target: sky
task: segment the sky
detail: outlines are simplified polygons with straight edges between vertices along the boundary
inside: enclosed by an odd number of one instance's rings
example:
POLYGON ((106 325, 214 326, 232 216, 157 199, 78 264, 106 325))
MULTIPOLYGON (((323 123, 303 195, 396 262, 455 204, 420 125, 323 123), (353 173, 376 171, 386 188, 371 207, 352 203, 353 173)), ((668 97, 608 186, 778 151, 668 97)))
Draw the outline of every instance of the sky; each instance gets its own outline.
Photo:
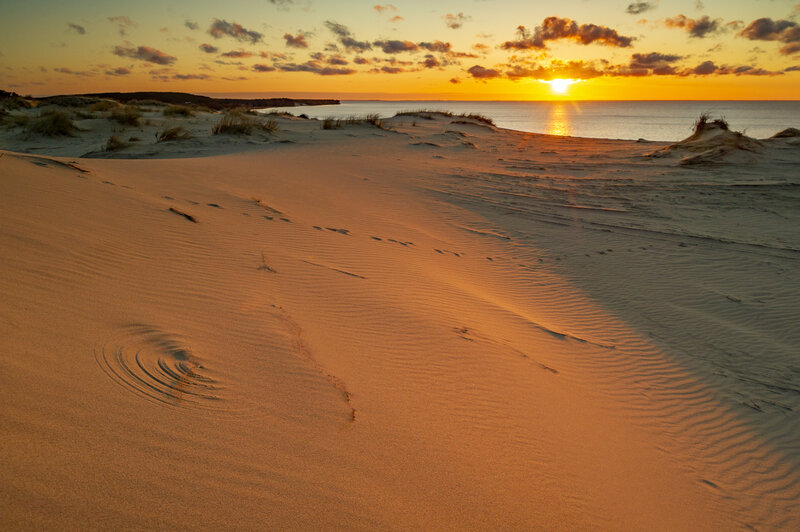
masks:
POLYGON ((648 0, 644 1, 562 0, 555 2, 500 0, 394 0, 387 2, 344 0, 231 0, 227 1, 11 0, 0 16, 0 88, 24 94, 41 95, 120 91, 178 91, 212 95, 362 99, 523 100, 741 100, 800 99, 800 3, 796 0, 648 0), (554 79, 581 80, 572 84, 545 83, 554 79))

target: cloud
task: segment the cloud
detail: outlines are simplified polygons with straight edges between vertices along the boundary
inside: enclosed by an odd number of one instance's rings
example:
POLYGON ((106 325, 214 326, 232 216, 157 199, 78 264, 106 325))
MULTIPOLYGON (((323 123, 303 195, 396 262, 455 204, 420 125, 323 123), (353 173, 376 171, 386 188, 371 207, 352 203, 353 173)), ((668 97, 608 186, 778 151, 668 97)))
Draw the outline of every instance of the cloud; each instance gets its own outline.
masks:
POLYGON ((145 46, 131 47, 116 46, 113 51, 114 54, 123 57, 128 57, 156 64, 165 65, 173 64, 177 59, 176 57, 172 56, 153 48, 145 46))
POLYGON ((651 2, 646 1, 642 2, 635 2, 628 5, 625 11, 630 14, 639 14, 653 9, 657 6, 657 2, 651 2))
POLYGON ((483 80, 496 78, 501 77, 501 74, 498 70, 486 68, 482 66, 478 65, 474 65, 473 67, 469 68, 467 72, 474 78, 483 80))
POLYGON ((212 54, 218 52, 218 48, 209 44, 205 43, 199 45, 199 49, 206 53, 212 54))
POLYGON ((83 26, 76 24, 72 23, 68 23, 68 28, 74 31, 78 34, 82 35, 86 34, 86 30, 83 26))
POLYGON ((127 67, 119 67, 112 70, 108 70, 104 72, 108 75, 116 76, 120 76, 129 75, 132 71, 132 69, 127 67))
POLYGON ((241 49, 237 50, 234 50, 227 52, 221 54, 222 57, 235 58, 245 58, 252 57, 254 54, 250 52, 241 49))
POLYGON ((338 37, 340 43, 349 51, 360 53, 372 49, 372 45, 368 42, 356 40, 348 28, 341 24, 329 20, 324 23, 326 27, 338 37))
POLYGON ((395 15, 397 16, 393 16, 390 20, 390 22, 398 22, 406 20, 402 16, 398 15, 395 15))
POLYGON ((542 25, 536 27, 532 34, 524 25, 517 28, 519 39, 505 42, 500 46, 507 50, 543 49, 547 47, 547 42, 563 39, 572 40, 584 45, 595 43, 608 46, 621 47, 630 47, 634 38, 621 35, 615 30, 610 28, 593 24, 583 24, 579 25, 574 21, 567 18, 548 17, 543 20, 542 25))
POLYGON ((308 72, 323 76, 342 75, 349 75, 354 74, 358 71, 348 68, 341 68, 324 65, 318 61, 311 60, 301 64, 290 63, 286 64, 276 64, 275 67, 279 70, 286 72, 308 72))
POLYGON ((419 63, 425 68, 435 68, 441 66, 440 62, 434 55, 430 54, 426 54, 424 60, 419 63))
POLYGON ((471 17, 460 12, 456 14, 445 14, 442 18, 448 28, 454 29, 458 29, 462 27, 465 22, 471 20, 471 17))
POLYGON ((716 19, 712 20, 708 16, 704 16, 699 19, 691 19, 681 14, 675 17, 664 19, 664 24, 670 28, 680 28, 684 29, 694 38, 703 38, 710 34, 718 32, 722 30, 721 23, 723 19, 716 19))
POLYGON ((432 52, 440 52, 444 53, 446 52, 450 52, 451 48, 451 43, 437 40, 432 42, 422 42, 418 43, 419 47, 432 52))
POLYGON ((210 79, 210 76, 206 74, 182 74, 178 73, 173 75, 171 79, 180 80, 205 80, 210 79))
POLYGON ((254 31, 248 30, 236 22, 230 23, 225 20, 215 19, 214 19, 208 33, 218 39, 224 36, 230 36, 241 42, 249 42, 255 44, 261 41, 263 37, 261 33, 254 31))
POLYGON ((402 40, 381 40, 373 42, 373 45, 382 49, 383 52, 389 54, 394 54, 404 52, 412 52, 418 50, 419 47, 413 42, 402 40))
POLYGON ((120 35, 123 36, 127 35, 127 30, 132 27, 135 27, 136 25, 129 17, 125 16, 116 16, 114 17, 108 17, 109 21, 116 24, 120 35))
POLYGON ((271 72, 276 70, 276 68, 275 67, 263 64, 257 64, 253 65, 252 70, 256 72, 271 72))
POLYGON ((380 14, 384 12, 389 10, 393 11, 397 11, 397 7, 391 4, 386 4, 388 5, 374 5, 373 8, 376 11, 380 14))
POLYGON ((396 67, 384 66, 379 69, 376 70, 378 71, 390 74, 397 74, 405 72, 405 71, 406 70, 401 67, 396 67))
POLYGON ((62 67, 52 69, 55 72, 82 77, 90 77, 94 75, 94 74, 88 72, 82 71, 74 71, 68 68, 63 67, 62 67))
POLYGON ((794 65, 796 66, 791 66, 784 69, 784 72, 787 72, 800 71, 800 65, 794 65))
POLYGON ((289 33, 285 33, 283 36, 287 47, 300 48, 308 48, 308 44, 306 40, 306 36, 303 32, 299 32, 295 37, 289 33))
POLYGON ((185 27, 186 27, 191 30, 197 30, 199 29, 199 25, 197 22, 191 21, 187 19, 184 23, 185 27))
POLYGON ((787 20, 773 20, 769 18, 761 18, 753 21, 738 34, 750 40, 773 41, 781 42, 786 44, 778 51, 783 55, 791 55, 800 52, 800 26, 795 22, 787 20))

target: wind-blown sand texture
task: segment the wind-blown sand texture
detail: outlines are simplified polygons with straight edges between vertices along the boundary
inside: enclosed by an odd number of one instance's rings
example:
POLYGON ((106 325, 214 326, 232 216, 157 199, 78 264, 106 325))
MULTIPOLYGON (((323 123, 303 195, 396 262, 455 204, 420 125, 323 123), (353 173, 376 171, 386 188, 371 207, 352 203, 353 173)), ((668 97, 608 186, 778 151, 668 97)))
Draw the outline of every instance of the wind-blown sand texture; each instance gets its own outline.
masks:
MULTIPOLYGON (((129 148, 111 156, 146 159, 82 159, 90 135, 32 143, 39 154, 0 152, 0 522, 8 529, 566 529, 707 530, 800 528, 800 327, 800 175, 797 137, 762 140, 744 164, 735 149, 700 165, 680 164, 690 150, 653 143, 551 137, 500 130, 475 121, 430 114, 386 120, 388 131, 364 124, 323 131, 317 121, 279 117, 279 132, 239 138, 210 135, 198 116, 195 140, 129 148)), ((21 153, 25 143, 12 130, 1 145, 21 153)))

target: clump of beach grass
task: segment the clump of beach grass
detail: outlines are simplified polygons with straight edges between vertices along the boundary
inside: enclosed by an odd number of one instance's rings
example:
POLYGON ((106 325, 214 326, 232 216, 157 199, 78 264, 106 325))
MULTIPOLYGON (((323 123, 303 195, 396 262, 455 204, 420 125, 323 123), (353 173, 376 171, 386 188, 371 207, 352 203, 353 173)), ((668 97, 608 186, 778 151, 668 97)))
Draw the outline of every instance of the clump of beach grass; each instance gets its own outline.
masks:
POLYGON ((105 151, 109 151, 109 152, 122 150, 128 146, 128 143, 120 139, 115 135, 111 135, 107 141, 105 147, 105 151))
POLYGON ((224 134, 235 135, 251 135, 254 131, 259 130, 270 132, 274 132, 278 130, 278 125, 276 120, 272 118, 262 121, 252 116, 244 114, 239 111, 233 111, 224 114, 216 125, 211 129, 214 135, 224 134))
POLYGON ((355 115, 347 117, 337 118, 329 117, 324 119, 322 125, 322 129, 328 130, 333 129, 340 129, 346 126, 353 125, 371 125, 380 129, 388 129, 378 114, 369 114, 361 116, 355 115))
POLYGON ((190 117, 194 115, 194 111, 191 107, 184 105, 171 105, 164 108, 163 111, 163 115, 166 117, 173 117, 177 116, 186 117, 190 117))
POLYGON ((698 134, 712 127, 715 127, 724 131, 729 131, 729 123, 722 117, 712 120, 709 113, 702 113, 698 119, 694 124, 694 133, 698 134))
POLYGON ((174 126, 170 127, 166 127, 160 132, 155 134, 158 143, 162 142, 184 140, 192 138, 191 133, 181 126, 174 126))
POLYGON ((108 100, 104 99, 96 102, 92 104, 88 107, 88 111, 93 112, 108 112, 116 109, 120 107, 119 103, 113 100, 108 100))
POLYGON ((139 110, 134 107, 129 105, 121 106, 112 110, 109 118, 114 121, 115 121, 124 126, 139 126, 139 120, 141 116, 139 110))
POLYGON ((38 117, 34 117, 29 120, 25 126, 27 133, 32 134, 51 137, 64 136, 72 136, 77 130, 70 113, 59 110, 45 110, 38 117))
POLYGON ((400 116, 416 117, 428 120, 433 120, 436 116, 440 116, 448 118, 451 118, 462 119, 453 123, 464 123, 464 119, 480 122, 487 125, 494 126, 495 124, 492 119, 483 115, 475 113, 463 113, 459 114, 441 110, 419 109, 421 110, 403 111, 399 112, 394 116, 402 117, 400 116))

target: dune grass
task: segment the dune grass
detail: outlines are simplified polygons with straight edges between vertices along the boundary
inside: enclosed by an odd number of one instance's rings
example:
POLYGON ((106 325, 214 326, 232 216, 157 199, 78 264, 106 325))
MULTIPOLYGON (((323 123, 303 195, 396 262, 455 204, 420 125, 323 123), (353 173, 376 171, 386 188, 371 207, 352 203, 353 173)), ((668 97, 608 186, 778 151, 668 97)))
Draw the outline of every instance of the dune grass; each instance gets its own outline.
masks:
POLYGON ((694 133, 697 134, 711 127, 716 127, 725 131, 729 131, 729 123, 722 117, 712 120, 709 113, 702 113, 698 119, 694 124, 694 133))
POLYGON ((107 100, 103 99, 105 100, 100 100, 92 104, 88 107, 88 111, 93 112, 108 112, 119 108, 121 105, 117 102, 113 100, 107 100))
POLYGON ((436 116, 440 116, 450 118, 467 119, 483 123, 491 126, 495 126, 494 121, 490 118, 480 114, 472 113, 463 113, 459 114, 440 110, 421 109, 419 110, 403 111, 396 113, 396 117, 404 116, 421 118, 427 120, 433 120, 436 116))
POLYGON ((263 121, 253 116, 237 111, 232 111, 224 114, 216 125, 211 129, 214 135, 224 134, 235 135, 250 135, 255 131, 259 130, 272 133, 278 130, 278 123, 273 117, 263 121))
POLYGON ((114 151, 118 151, 128 146, 128 143, 120 139, 115 135, 111 135, 107 141, 104 150, 110 152, 114 151))
POLYGON ((337 118, 329 117, 324 119, 322 125, 322 129, 327 130, 336 129, 340 129, 346 126, 355 125, 371 125, 380 129, 388 129, 383 120, 379 118, 379 114, 369 114, 361 116, 357 115, 352 115, 348 117, 337 118))
POLYGON ((114 121, 115 121, 124 126, 139 126, 140 122, 139 121, 141 114, 138 109, 132 106, 126 105, 112 109, 109 118, 114 121))
POLYGON ((155 135, 158 143, 162 142, 184 140, 192 138, 191 133, 181 126, 174 126, 170 127, 166 127, 160 132, 155 135))
POLYGON ((44 110, 38 117, 34 117, 27 121, 25 127, 28 134, 53 137, 64 136, 73 136, 77 129, 72 119, 72 115, 67 112, 59 110, 44 110))
POLYGON ((173 117, 177 116, 184 117, 190 117, 194 116, 194 111, 191 107, 184 105, 171 105, 164 108, 163 111, 163 116, 168 117, 173 117))

